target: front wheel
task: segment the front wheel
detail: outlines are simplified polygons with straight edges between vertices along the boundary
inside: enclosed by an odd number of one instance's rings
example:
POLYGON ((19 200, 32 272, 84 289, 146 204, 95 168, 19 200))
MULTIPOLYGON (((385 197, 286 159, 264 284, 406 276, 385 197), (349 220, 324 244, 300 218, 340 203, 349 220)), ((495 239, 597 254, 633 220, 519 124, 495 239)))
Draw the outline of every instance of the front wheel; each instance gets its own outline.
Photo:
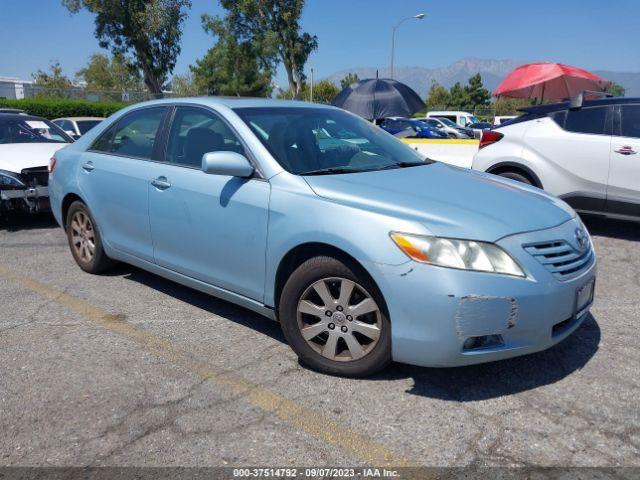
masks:
POLYGON ((391 361, 391 342, 390 325, 381 295, 376 286, 364 273, 357 273, 340 261, 332 257, 320 256, 306 261, 295 270, 284 287, 280 303, 280 319, 285 337, 304 365, 322 372, 336 375, 358 377, 369 375, 384 368, 391 361))

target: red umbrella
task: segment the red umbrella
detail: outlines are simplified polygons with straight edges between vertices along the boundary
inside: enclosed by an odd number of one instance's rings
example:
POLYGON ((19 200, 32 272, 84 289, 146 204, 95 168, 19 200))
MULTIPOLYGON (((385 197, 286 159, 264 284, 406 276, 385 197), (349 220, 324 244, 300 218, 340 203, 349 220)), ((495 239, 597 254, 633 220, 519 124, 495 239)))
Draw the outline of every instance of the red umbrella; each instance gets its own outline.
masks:
POLYGON ((531 63, 518 67, 506 77, 494 92, 494 96, 537 99, 542 102, 544 100, 561 100, 570 98, 585 90, 604 91, 611 83, 594 74, 583 69, 563 64, 545 62, 543 63, 531 63))

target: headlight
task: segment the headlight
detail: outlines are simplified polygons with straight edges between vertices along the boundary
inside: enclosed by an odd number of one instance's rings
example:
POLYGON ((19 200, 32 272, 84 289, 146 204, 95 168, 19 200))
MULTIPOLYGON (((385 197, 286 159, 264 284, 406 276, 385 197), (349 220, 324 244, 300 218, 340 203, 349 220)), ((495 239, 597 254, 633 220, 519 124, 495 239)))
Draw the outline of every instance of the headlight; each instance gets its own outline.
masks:
POLYGON ((0 188, 11 189, 22 188, 26 188, 26 185, 22 181, 18 175, 18 174, 12 172, 0 170, 0 188))
POLYGON ((452 239, 430 236, 423 236, 393 232, 389 235, 396 244, 407 256, 416 261, 444 267, 525 277, 524 272, 512 258, 509 254, 495 244, 484 242, 452 239))

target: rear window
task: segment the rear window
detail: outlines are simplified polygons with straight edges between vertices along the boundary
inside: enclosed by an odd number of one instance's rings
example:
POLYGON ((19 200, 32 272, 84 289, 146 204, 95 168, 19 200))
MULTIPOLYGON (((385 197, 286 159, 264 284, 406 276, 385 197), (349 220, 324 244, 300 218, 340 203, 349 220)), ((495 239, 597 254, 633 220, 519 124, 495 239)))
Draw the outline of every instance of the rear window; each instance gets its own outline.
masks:
POLYGON ((74 141, 56 125, 45 119, 29 117, 25 119, 14 117, 0 120, 0 144, 23 143, 70 143, 74 141))

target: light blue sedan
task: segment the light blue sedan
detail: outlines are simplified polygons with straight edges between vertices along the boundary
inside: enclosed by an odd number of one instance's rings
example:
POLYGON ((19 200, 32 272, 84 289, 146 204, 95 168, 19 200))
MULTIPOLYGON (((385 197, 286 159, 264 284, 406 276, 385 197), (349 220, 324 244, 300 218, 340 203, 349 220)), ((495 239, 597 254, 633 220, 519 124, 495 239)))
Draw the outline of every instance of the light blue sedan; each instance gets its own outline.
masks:
POLYGON ((326 373, 354 376, 370 375, 393 360, 424 366, 455 366, 497 360, 546 349, 570 335, 585 319, 593 299, 596 261, 590 237, 573 210, 560 200, 537 189, 505 179, 425 160, 415 151, 376 126, 337 108, 290 101, 203 98, 159 100, 135 105, 120 111, 52 158, 49 188, 53 214, 67 233, 72 256, 83 270, 98 274, 119 260, 255 311, 280 322, 287 339, 304 364, 326 373))

